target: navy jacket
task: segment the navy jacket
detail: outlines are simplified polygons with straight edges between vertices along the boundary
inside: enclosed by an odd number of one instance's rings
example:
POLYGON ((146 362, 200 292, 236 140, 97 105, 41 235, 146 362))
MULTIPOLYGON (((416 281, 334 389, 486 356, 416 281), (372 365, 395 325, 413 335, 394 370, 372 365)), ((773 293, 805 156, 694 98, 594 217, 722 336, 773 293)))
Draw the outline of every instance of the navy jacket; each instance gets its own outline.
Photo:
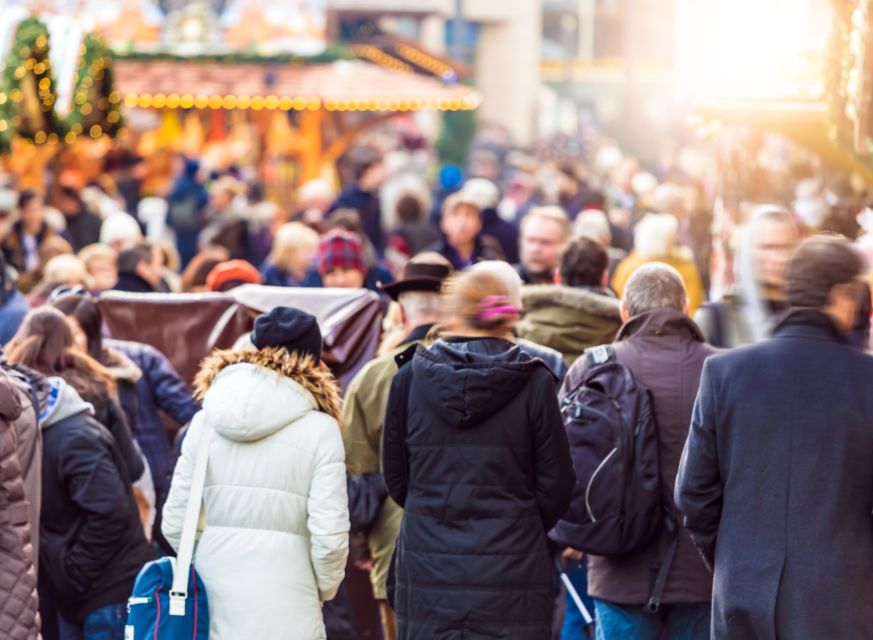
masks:
POLYGON ((337 199, 330 207, 330 213, 340 209, 353 209, 359 213, 365 235, 370 239, 380 256, 385 246, 385 240, 381 224, 381 207, 378 195, 364 191, 354 184, 345 188, 337 199))
POLYGON ((816 310, 798 310, 788 314, 768 341, 711 357, 704 366, 690 434, 681 460, 676 488, 676 502, 697 545, 714 568, 712 637, 717 639, 800 640, 873 637, 873 395, 869 392, 873 373, 873 358, 849 346, 828 316, 816 310))
POLYGON ((411 362, 402 366, 392 383, 383 436, 383 470, 390 496, 405 509, 394 558, 395 578, 394 600, 401 638, 503 638, 517 640, 539 640, 549 637, 553 603, 553 568, 546 533, 567 508, 575 480, 566 434, 560 417, 554 376, 539 359, 532 359, 520 349, 500 339, 467 339, 438 342, 427 349, 419 345, 411 362))
POLYGON ((188 387, 165 356, 155 348, 142 343, 110 339, 105 339, 105 346, 118 350, 130 358, 142 372, 142 376, 136 383, 136 420, 130 425, 134 436, 149 463, 160 503, 166 495, 175 463, 170 438, 166 432, 159 411, 164 411, 181 426, 190 421, 200 408, 188 387))

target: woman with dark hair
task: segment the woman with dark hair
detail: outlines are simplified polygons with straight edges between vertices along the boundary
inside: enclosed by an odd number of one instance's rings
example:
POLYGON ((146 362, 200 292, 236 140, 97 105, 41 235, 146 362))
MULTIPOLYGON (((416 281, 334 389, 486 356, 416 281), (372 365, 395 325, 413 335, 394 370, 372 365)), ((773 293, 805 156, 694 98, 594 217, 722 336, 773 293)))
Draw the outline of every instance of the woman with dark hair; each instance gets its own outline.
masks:
POLYGON ((560 416, 555 378, 541 359, 533 359, 507 339, 520 316, 502 279, 485 271, 468 271, 445 283, 442 302, 444 323, 440 338, 428 348, 418 346, 397 357, 403 363, 392 384, 384 425, 382 459, 386 484, 392 499, 405 509, 394 557, 396 583, 393 598, 400 638, 486 637, 537 640, 550 637, 554 571, 546 534, 568 507, 575 480, 566 433, 560 416))
POLYGON ((38 371, 44 375, 60 377, 78 393, 84 401, 92 405, 94 419, 108 429, 117 442, 128 473, 132 481, 138 480, 145 471, 144 462, 133 441, 132 436, 116 398, 117 387, 110 371, 96 360, 75 346, 73 336, 63 314, 57 310, 46 306, 30 311, 18 331, 5 349, 8 360, 12 365, 22 365, 38 371))
POLYGON ((54 301, 53 306, 65 315, 77 347, 105 367, 117 382, 120 400, 132 432, 148 461, 155 483, 158 513, 169 488, 169 480, 175 461, 172 451, 170 438, 165 428, 160 412, 166 413, 181 426, 189 422, 200 408, 190 390, 169 361, 160 351, 146 344, 121 340, 103 339, 103 316, 96 302, 89 297, 81 295, 65 295, 54 301))

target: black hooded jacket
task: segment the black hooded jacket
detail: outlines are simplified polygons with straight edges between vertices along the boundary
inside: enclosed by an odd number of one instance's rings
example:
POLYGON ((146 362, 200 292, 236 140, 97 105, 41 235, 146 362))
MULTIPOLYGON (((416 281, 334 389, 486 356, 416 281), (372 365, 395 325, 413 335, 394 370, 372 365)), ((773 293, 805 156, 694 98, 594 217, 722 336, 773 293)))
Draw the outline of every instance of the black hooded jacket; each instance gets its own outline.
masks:
POLYGON ((406 510, 395 553, 395 598, 400 638, 505 638, 538 640, 549 636, 553 597, 553 569, 546 534, 567 508, 575 480, 567 439, 560 416, 554 377, 540 359, 532 359, 510 343, 497 339, 465 339, 418 347, 410 363, 402 366, 391 387, 383 438, 383 468, 389 494, 406 510))
POLYGON ((65 618, 75 624, 81 624, 87 614, 103 606, 125 602, 131 593, 134 580, 141 567, 154 556, 143 534, 126 465, 112 434, 90 416, 91 407, 83 402, 76 393, 62 386, 53 388, 40 420, 43 434, 42 505, 40 524, 40 583, 47 587, 54 603, 65 618))

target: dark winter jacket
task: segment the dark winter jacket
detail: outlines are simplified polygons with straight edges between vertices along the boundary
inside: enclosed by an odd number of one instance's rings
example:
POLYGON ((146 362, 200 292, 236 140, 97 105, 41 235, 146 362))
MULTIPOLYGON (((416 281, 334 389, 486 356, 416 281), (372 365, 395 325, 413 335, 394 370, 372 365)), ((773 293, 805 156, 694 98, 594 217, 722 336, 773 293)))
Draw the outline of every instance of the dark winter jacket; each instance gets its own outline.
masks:
POLYGON ((128 474, 133 482, 139 480, 145 469, 143 458, 136 447, 131 429, 121 407, 112 396, 106 386, 101 383, 82 384, 80 377, 71 372, 65 372, 62 377, 75 388, 85 402, 91 403, 93 410, 93 418, 108 430, 117 443, 119 452, 124 463, 128 474))
POLYGON ((433 251, 440 254, 450 262, 455 270, 462 270, 476 263, 487 260, 502 260, 503 256, 498 242, 492 238, 480 234, 477 238, 475 242, 473 253, 469 261, 462 258, 453 246, 449 244, 447 239, 444 235, 439 242, 427 248, 427 251, 433 251))
POLYGON ((814 310, 800 310, 790 313, 776 328, 771 340, 716 355, 706 362, 677 482, 675 499, 698 546, 714 567, 712 637, 717 639, 800 640, 873 638, 873 516, 873 396, 868 388, 873 377, 873 358, 847 345, 828 315, 814 310))
POLYGON ((126 355, 143 374, 135 381, 136 403, 136 419, 129 425, 149 464, 160 503, 166 495, 175 462, 172 452, 171 440, 164 427, 160 412, 165 412, 180 425, 188 423, 200 408, 191 391, 166 357, 155 348, 142 343, 110 339, 103 341, 104 346, 126 355))
POLYGON ((322 286, 321 278, 318 274, 317 270, 313 268, 309 270, 302 280, 297 280, 294 276, 277 265, 268 260, 262 266, 260 270, 262 280, 262 284, 269 286, 300 287, 318 287, 322 286))
POLYGON ((13 422, 20 418, 22 409, 21 397, 13 381, 4 373, 0 371, 0 637, 10 640, 36 640, 39 636, 39 620, 36 571, 33 561, 33 552, 29 508, 25 492, 24 475, 17 455, 16 434, 13 422))
POLYGON ((135 273, 119 273, 117 282, 113 290, 134 293, 154 293, 158 291, 155 287, 135 273))
POLYGON ((383 469, 390 496, 405 510, 395 553, 396 588, 394 602, 398 616, 399 638, 510 638, 517 640, 549 638, 553 598, 553 569, 546 534, 567 507, 575 479, 558 407, 554 377, 540 361, 531 359, 519 349, 500 339, 463 339, 417 347, 410 363, 403 365, 394 380, 389 397, 383 441, 383 469))
POLYGON ((143 565, 154 557, 144 537, 126 467, 114 438, 106 429, 92 418, 90 406, 59 378, 52 378, 53 388, 41 418, 44 447, 40 554, 42 571, 52 600, 64 617, 74 624, 81 624, 87 614, 103 606, 125 602, 131 592, 134 578, 143 565))
POLYGON ((352 209, 357 211, 360 217, 365 234, 373 244, 379 254, 385 248, 385 241, 381 224, 381 207, 378 195, 362 190, 356 183, 345 188, 329 209, 330 214, 339 209, 352 209))
POLYGON ((511 264, 516 263, 519 259, 519 228, 516 224, 503 220, 499 215, 496 209, 492 208, 487 208, 482 213, 482 234, 495 239, 499 244, 505 260, 511 264))
MULTIPOLYGON (((658 309, 631 318, 620 330, 614 345, 617 360, 631 370, 636 381, 651 390, 659 438, 658 450, 663 494, 667 500, 672 497, 678 465, 687 436, 703 363, 715 350, 704 343, 700 331, 689 318, 674 310, 658 309)), ((648 600, 652 585, 652 565, 661 562, 673 537, 665 532, 647 548, 637 553, 619 558, 588 556, 589 595, 606 601, 640 606, 648 600)), ((661 599, 664 604, 709 602, 711 596, 712 576, 694 546, 687 530, 680 529, 678 546, 661 599)), ((562 396, 579 386, 585 374, 586 358, 580 358, 568 372, 562 396)), ((579 521, 585 511, 584 501, 579 504, 575 501, 565 519, 579 521)))
POLYGON ((63 235, 68 239, 75 253, 79 251, 86 246, 99 242, 102 223, 101 218, 86 208, 83 207, 79 213, 65 218, 66 222, 66 228, 63 235))

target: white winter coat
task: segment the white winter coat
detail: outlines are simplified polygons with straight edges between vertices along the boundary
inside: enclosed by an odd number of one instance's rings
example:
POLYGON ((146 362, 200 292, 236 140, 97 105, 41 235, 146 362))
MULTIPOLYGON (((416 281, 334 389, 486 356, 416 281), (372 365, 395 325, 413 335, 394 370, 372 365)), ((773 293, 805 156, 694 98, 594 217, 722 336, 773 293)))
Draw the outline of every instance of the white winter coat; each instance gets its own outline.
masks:
POLYGON ((198 391, 203 395, 203 409, 193 420, 183 446, 163 513, 162 531, 173 547, 178 549, 198 444, 206 422, 213 427, 204 492, 205 525, 195 550, 194 565, 203 580, 209 600, 210 640, 318 640, 326 637, 320 605, 334 596, 343 578, 348 551, 349 522, 343 442, 337 420, 340 403, 338 386, 325 366, 278 349, 218 352, 206 360, 198 377, 198 391))

